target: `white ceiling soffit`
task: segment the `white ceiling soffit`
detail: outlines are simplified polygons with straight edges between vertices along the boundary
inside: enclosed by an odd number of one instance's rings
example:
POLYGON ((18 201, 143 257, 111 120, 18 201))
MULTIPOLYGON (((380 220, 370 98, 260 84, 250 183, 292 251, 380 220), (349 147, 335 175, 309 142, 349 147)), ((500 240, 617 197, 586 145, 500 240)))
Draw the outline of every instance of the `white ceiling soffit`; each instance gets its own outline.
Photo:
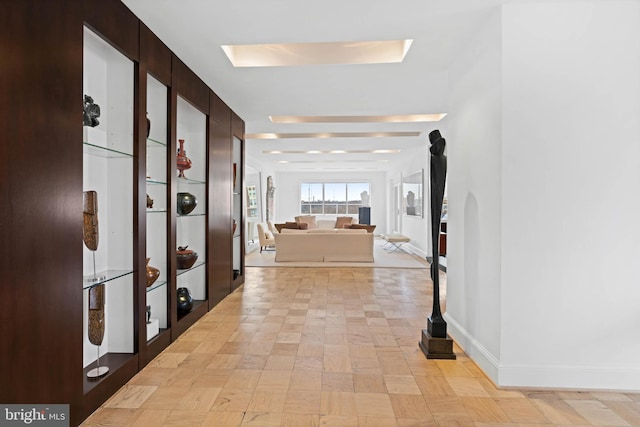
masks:
POLYGON ((440 121, 402 121, 381 118, 388 117, 447 113, 448 80, 447 67, 460 48, 464 46, 496 7, 512 0, 403 0, 396 2, 381 0, 328 0, 317 2, 244 0, 240 2, 217 2, 206 0, 122 0, 126 5, 183 61, 244 120, 247 134, 323 134, 412 132, 418 136, 402 137, 356 137, 246 139, 246 163, 257 168, 262 164, 274 170, 308 170, 302 166, 331 170, 387 170, 394 162, 411 152, 426 152, 429 131, 446 127, 447 116, 440 121), (240 45, 290 45, 305 47, 292 56, 305 55, 310 46, 331 46, 347 41, 362 42, 413 40, 402 62, 367 64, 343 63, 298 66, 234 67, 221 46, 240 45), (401 154, 347 154, 341 153, 314 155, 314 165, 291 162, 298 159, 265 154, 264 150, 351 150, 400 149, 401 154), (281 116, 307 117, 296 121, 274 122, 269 118, 281 116), (315 120, 308 117, 329 117, 315 120))

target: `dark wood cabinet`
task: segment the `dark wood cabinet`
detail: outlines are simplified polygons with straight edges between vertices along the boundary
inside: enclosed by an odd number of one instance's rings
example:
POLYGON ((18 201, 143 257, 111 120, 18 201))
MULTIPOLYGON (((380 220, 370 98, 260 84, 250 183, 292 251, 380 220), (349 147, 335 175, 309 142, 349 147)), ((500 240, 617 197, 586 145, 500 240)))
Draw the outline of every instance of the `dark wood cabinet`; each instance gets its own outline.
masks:
MULTIPOLYGON (((0 31, 6 63, 0 81, 0 130, 3 142, 0 149, 0 189, 5 201, 0 208, 1 239, 0 250, 0 334, 4 344, 0 348, 0 401, 9 404, 70 404, 72 425, 76 426, 189 327, 242 282, 244 277, 233 279, 232 186, 234 136, 243 152, 244 122, 119 0, 59 0, 53 3, 27 0, 3 3, 4 17, 0 31), (104 285, 107 298, 106 323, 113 333, 100 347, 100 365, 110 367, 107 375, 90 380, 86 373, 95 366, 99 350, 87 340, 89 288, 104 285), (202 257, 203 264, 193 271, 199 279, 194 306, 190 314, 177 313, 176 290, 189 272, 177 269, 176 250, 186 232, 202 257), (94 188, 100 193, 98 221, 105 226, 98 251, 90 253, 82 243, 83 191, 94 188), (186 146, 205 154, 191 183, 178 181, 176 163, 179 129, 192 127, 194 115, 197 129, 186 146), (83 128, 79 108, 86 92, 104 109, 101 124, 110 131, 83 128), (184 185, 198 193, 201 211, 187 219, 176 214, 176 194, 184 185), (116 270, 125 272, 113 279, 88 284, 83 277, 93 273, 93 254, 98 272, 116 270), (146 287, 146 258, 162 272, 153 288, 146 287), (147 305, 159 323, 158 332, 147 332, 147 305), (100 69, 103 65, 113 74, 107 80, 100 69), (154 208, 147 208, 147 195, 156 200, 154 208), (147 135, 147 112, 151 121, 151 135, 147 135)), ((237 188, 244 188, 239 174, 237 188)))

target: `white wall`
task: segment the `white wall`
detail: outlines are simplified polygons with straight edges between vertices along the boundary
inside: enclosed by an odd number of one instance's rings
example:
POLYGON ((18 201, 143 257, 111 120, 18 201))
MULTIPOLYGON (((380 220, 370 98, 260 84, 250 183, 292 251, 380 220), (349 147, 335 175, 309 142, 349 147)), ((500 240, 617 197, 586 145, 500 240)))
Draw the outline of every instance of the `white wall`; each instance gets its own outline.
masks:
POLYGON ((448 153, 447 298, 447 310, 445 315, 450 333, 475 361, 495 380, 497 373, 497 362, 500 358, 501 290, 500 266, 501 262, 501 152, 502 148, 501 87, 501 13, 498 8, 478 31, 450 68, 450 102, 448 118, 449 135, 442 135, 447 139, 448 153))
POLYGON ((555 2, 504 6, 503 13, 503 268, 502 284, 503 340, 500 383, 506 385, 516 384, 625 389, 640 389, 640 340, 637 335, 640 323, 640 223, 637 216, 640 211, 640 1, 584 1, 571 3, 555 2))
MULTIPOLYGON (((369 182, 371 186, 371 197, 370 201, 371 211, 371 224, 376 225, 375 234, 386 233, 387 215, 387 207, 386 203, 387 197, 386 173, 382 172, 369 173, 365 172, 336 173, 318 172, 300 173, 294 172, 278 172, 274 177, 274 185, 276 189, 275 198, 276 222, 294 221, 294 217, 300 215, 300 183, 305 181, 332 182, 369 182)), ((331 219, 337 215, 330 215, 331 219)))
POLYGON ((640 342, 637 338, 640 321, 640 263, 636 260, 640 251, 640 166, 640 1, 547 1, 506 5, 489 21, 481 39, 466 48, 450 77, 452 97, 450 125, 449 237, 447 315, 451 332, 499 385, 640 390, 640 342), (502 96, 492 100, 489 90, 502 96), (479 108, 489 112, 470 111, 479 108))
MULTIPOLYGON (((389 218, 389 230, 393 232, 393 198, 393 189, 394 183, 402 183, 402 178, 412 174, 422 169, 424 173, 423 192, 423 217, 406 215, 405 211, 400 214, 400 233, 410 238, 410 243, 404 245, 403 249, 423 257, 431 257, 430 200, 430 183, 429 179, 430 171, 430 160, 428 132, 423 132, 424 144, 420 147, 402 153, 402 157, 391 164, 390 179, 387 184, 389 195, 387 206, 389 218)), ((447 138, 446 130, 443 123, 439 122, 434 128, 440 129, 443 137, 447 138)), ((405 192, 401 184, 400 189, 402 197, 405 192)))

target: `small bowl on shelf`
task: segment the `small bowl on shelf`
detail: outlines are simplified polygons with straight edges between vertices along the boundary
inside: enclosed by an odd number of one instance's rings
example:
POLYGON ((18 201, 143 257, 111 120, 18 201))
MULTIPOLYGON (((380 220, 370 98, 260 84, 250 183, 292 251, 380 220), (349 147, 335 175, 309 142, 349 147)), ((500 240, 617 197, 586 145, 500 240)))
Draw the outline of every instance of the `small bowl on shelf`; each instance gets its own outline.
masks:
POLYGON ((198 254, 192 250, 187 249, 188 245, 183 247, 178 247, 178 250, 176 254, 177 258, 177 269, 188 269, 192 267, 198 258, 198 254))

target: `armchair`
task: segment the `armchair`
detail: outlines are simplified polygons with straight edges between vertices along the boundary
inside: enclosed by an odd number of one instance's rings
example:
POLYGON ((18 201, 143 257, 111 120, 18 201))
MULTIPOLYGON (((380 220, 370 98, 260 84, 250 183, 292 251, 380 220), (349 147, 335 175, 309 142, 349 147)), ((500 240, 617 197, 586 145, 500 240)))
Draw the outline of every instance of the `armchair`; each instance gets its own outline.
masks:
POLYGON ((259 237, 260 247, 260 254, 264 250, 270 249, 275 249, 275 240, 272 233, 268 230, 266 225, 262 223, 258 223, 257 228, 259 237))

